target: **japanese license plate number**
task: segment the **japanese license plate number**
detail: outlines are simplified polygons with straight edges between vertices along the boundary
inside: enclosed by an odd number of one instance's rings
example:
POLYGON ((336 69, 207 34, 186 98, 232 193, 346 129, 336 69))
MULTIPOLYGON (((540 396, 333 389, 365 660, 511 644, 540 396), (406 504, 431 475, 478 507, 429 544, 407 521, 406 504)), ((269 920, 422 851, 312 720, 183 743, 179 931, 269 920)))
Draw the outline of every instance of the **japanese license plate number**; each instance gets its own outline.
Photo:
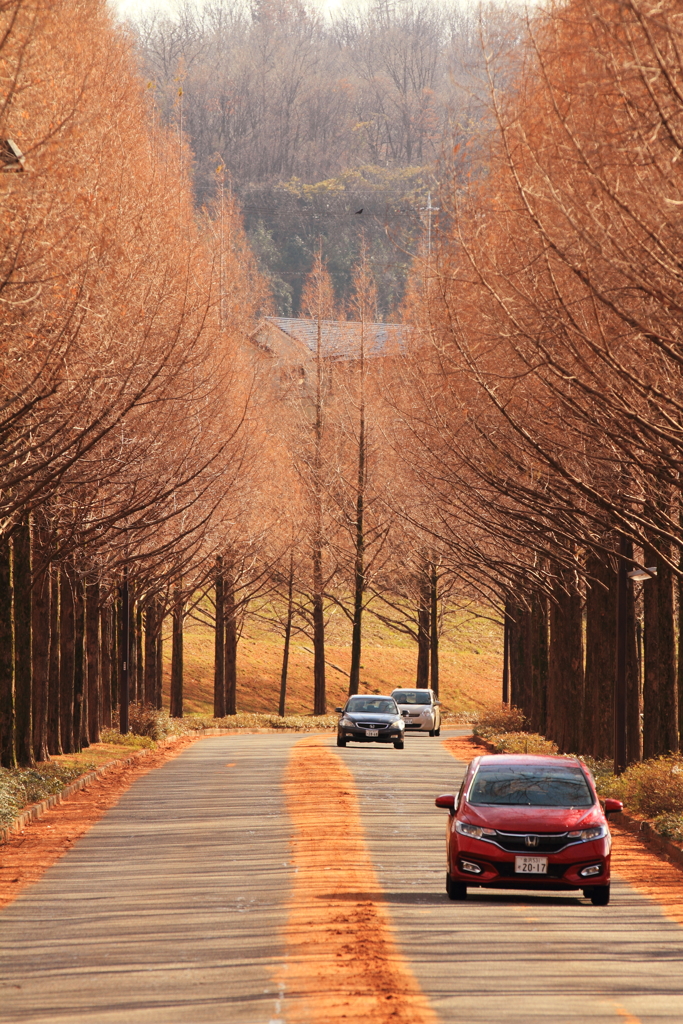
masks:
POLYGON ((368 737, 378 737, 379 734, 379 730, 370 729, 365 730, 367 738, 368 737))
POLYGON ((521 856, 515 856, 515 873, 536 874, 547 874, 548 859, 545 857, 521 856))

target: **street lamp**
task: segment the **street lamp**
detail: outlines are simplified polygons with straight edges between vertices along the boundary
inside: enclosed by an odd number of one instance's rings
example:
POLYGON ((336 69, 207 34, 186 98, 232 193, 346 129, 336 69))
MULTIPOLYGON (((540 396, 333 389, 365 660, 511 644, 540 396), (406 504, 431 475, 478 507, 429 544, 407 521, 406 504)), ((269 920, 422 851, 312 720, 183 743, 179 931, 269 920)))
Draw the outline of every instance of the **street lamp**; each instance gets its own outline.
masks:
POLYGON ((627 562, 632 559, 628 539, 622 533, 620 541, 617 600, 617 632, 616 673, 614 695, 614 720, 615 732, 614 755, 614 775, 620 775, 627 768, 627 691, 626 674, 627 652, 627 624, 628 580, 645 581, 657 576, 657 566, 627 571, 627 562))

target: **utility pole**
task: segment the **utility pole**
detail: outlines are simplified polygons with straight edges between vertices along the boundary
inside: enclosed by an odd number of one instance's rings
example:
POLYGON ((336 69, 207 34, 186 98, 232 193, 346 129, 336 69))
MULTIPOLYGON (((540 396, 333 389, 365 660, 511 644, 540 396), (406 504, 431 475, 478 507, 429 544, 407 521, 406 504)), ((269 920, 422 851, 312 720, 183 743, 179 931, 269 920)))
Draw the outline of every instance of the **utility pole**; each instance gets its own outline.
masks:
POLYGON ((427 207, 422 208, 422 212, 427 212, 428 216, 428 258, 431 259, 432 239, 432 214, 438 212, 440 208, 432 206, 431 197, 431 192, 428 192, 428 196, 427 207))

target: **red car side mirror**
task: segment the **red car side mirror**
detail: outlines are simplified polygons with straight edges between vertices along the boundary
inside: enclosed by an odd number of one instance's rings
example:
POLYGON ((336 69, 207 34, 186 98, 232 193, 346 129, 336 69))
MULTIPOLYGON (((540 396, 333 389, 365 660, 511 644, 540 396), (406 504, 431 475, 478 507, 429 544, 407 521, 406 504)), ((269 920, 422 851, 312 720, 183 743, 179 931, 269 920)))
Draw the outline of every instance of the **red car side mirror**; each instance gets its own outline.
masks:
POLYGON ((604 812, 605 816, 623 811, 623 803, 616 799, 610 798, 606 798, 604 804, 604 812))
POLYGON ((449 809, 452 814, 455 808, 455 795, 451 794, 439 795, 435 800, 435 804, 437 807, 449 809))

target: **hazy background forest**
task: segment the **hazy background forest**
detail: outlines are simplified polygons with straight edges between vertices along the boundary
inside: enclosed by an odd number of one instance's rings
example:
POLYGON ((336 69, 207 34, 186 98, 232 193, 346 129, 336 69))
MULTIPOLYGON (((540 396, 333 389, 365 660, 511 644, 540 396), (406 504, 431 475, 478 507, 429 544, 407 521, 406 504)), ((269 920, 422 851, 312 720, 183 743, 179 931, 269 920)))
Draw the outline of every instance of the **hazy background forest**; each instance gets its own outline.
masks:
MULTIPOLYGON (((221 182, 235 195, 244 218, 247 236, 271 287, 277 312, 284 316, 299 315, 302 287, 320 237, 338 302, 347 301, 362 231, 369 246, 378 286, 378 309, 384 320, 397 318, 412 260, 424 238, 429 194, 435 197, 441 176, 449 170, 454 147, 465 151, 482 128, 486 72, 481 43, 483 31, 490 50, 515 48, 515 14, 501 7, 479 11, 454 0, 438 4, 430 0, 341 5, 326 16, 300 0, 209 0, 205 4, 182 3, 175 14, 148 13, 133 20, 143 68, 164 120, 186 131, 193 152, 194 190, 199 204, 210 202, 221 182)), ((479 173, 475 146, 462 174, 479 173)))

